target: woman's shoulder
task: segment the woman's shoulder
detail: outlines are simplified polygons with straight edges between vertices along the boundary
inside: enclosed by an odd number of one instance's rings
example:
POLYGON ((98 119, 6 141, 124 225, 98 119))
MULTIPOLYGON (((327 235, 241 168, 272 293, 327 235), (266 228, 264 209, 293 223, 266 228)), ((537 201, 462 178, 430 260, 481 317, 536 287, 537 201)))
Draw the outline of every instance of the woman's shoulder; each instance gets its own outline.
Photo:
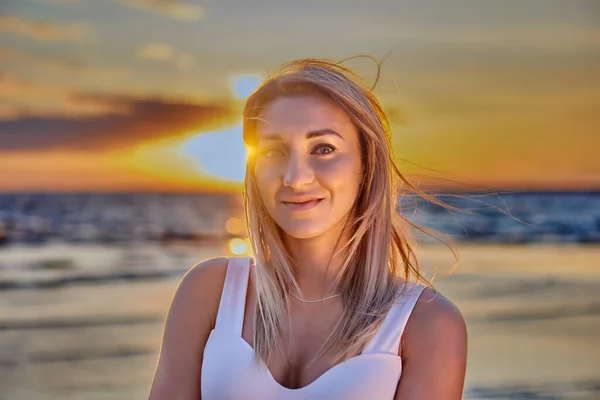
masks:
POLYGON ((197 263, 188 270, 184 275, 181 281, 181 284, 197 288, 201 288, 205 289, 209 292, 218 292, 222 287, 225 279, 229 257, 220 256, 220 257, 207 258, 197 263))
POLYGON ((176 296, 187 299, 185 303, 190 309, 191 312, 198 312, 198 305, 202 305, 202 308, 207 317, 214 323, 220 300, 221 294, 225 279, 229 257, 213 257, 201 261, 197 263, 186 272, 180 282, 176 296))
POLYGON ((187 398, 198 397, 197 380, 201 373, 202 352, 215 323, 228 261, 227 257, 216 257, 199 262, 187 271, 181 280, 172 301, 167 317, 161 346, 159 359, 151 391, 150 398, 170 398, 171 394, 178 393, 187 398), (190 354, 199 355, 190 358, 190 354))
POLYGON ((459 324, 465 321, 461 312, 456 304, 436 289, 427 286, 422 284, 418 284, 424 286, 422 293, 418 299, 413 312, 415 320, 419 320, 422 325, 425 321, 425 325, 445 323, 459 324))
POLYGON ((418 282, 415 286, 423 287, 409 318, 403 336, 402 345, 402 352, 417 353, 438 347, 442 342, 459 347, 466 345, 467 333, 466 323, 461 311, 456 304, 437 290, 418 282))
POLYGON ((401 343, 398 354, 402 357, 403 375, 411 378, 401 380, 397 391, 398 396, 413 395, 417 397, 438 398, 460 398, 462 391, 466 369, 467 349, 467 327, 461 311, 453 302, 438 291, 424 284, 423 290, 416 293, 420 295, 409 318, 402 336, 401 343))
POLYGON ((182 282, 195 282, 197 283, 209 281, 217 283, 213 281, 224 281, 229 257, 223 257, 218 257, 208 258, 197 263, 186 272, 183 277, 182 282))

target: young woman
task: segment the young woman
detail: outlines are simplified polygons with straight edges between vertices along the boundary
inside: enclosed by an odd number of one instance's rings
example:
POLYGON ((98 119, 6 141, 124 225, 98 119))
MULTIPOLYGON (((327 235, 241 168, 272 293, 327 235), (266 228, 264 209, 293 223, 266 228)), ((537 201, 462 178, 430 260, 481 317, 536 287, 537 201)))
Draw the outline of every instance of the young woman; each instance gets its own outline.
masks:
POLYGON ((467 334, 464 319, 454 304, 432 288, 411 259, 414 254, 408 240, 408 222, 396 211, 400 184, 409 185, 393 164, 389 128, 385 115, 371 90, 351 70, 325 60, 297 60, 284 66, 277 75, 265 81, 247 101, 244 111, 244 139, 248 148, 245 200, 248 227, 254 258, 212 258, 197 264, 185 275, 171 304, 150 399, 252 400, 321 399, 332 400, 461 400, 466 370, 467 334))

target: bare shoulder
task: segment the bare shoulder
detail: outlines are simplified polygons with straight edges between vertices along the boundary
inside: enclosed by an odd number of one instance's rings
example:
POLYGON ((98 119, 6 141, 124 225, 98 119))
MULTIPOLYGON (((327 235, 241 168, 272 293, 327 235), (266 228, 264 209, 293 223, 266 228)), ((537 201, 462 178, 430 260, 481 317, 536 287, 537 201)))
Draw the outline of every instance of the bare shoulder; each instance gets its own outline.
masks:
POLYGON ((180 282, 173 298, 169 312, 170 315, 174 313, 195 313, 193 317, 196 321, 200 320, 209 321, 213 326, 215 321, 222 289, 224 283, 228 261, 228 257, 216 257, 204 260, 196 264, 185 273, 180 282))
POLYGON ((461 341, 466 340, 467 329, 465 320, 459 308, 450 300, 438 291, 428 287, 426 287, 417 301, 408 321, 403 337, 403 342, 405 349, 419 345, 430 345, 426 341, 451 340, 461 341))
POLYGON ((440 399, 457 400, 462 398, 462 394, 466 371, 467 349, 467 328, 465 320, 459 308, 450 300, 436 290, 426 287, 420 296, 409 318, 402 337, 399 353, 402 358, 403 370, 397 393, 397 398, 440 399))
MULTIPOLYGON (((456 327, 464 326, 465 322, 462 314, 458 307, 449 299, 440 292, 426 286, 418 300, 413 311, 413 315, 414 319, 425 323, 425 329, 431 324, 450 324, 456 327)), ((417 325, 417 329, 424 327, 417 325)))
POLYGON ((177 398, 200 398, 200 382, 201 369, 204 347, 214 326, 226 273, 228 258, 224 257, 218 257, 205 260, 195 265, 187 271, 181 280, 171 303, 165 324, 158 362, 150 394, 150 399, 177 398))
POLYGON ((184 274, 182 282, 192 280, 192 281, 204 279, 219 278, 220 276, 224 282, 227 265, 229 258, 227 257, 212 257, 214 258, 209 258, 197 263, 184 274))
POLYGON ((225 278, 227 266, 229 259, 228 257, 215 257, 204 260, 198 263, 188 270, 181 280, 175 296, 187 297, 202 300, 209 310, 204 311, 213 311, 216 318, 216 312, 218 307, 225 278), (217 306, 216 308, 209 306, 217 306))

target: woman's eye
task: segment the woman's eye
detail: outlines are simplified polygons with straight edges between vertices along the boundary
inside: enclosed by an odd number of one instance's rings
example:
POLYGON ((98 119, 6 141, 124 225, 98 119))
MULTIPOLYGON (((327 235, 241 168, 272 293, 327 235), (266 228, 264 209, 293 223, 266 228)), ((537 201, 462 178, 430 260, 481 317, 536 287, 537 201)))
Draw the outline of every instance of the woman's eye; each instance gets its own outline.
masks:
POLYGON ((335 151, 336 149, 334 146, 330 145, 319 145, 321 146, 317 146, 315 150, 319 155, 326 155, 331 153, 335 151))
POLYGON ((272 158, 277 157, 283 154, 281 150, 275 149, 267 149, 262 152, 262 153, 264 156, 268 158, 272 158))

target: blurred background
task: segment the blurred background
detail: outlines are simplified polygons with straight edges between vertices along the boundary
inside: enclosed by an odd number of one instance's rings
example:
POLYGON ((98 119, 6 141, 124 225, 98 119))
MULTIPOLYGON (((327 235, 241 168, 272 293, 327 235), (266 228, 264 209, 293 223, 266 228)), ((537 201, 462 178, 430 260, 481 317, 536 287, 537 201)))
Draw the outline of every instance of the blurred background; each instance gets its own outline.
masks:
MULTIPOLYGON (((452 236, 460 259, 453 274, 444 276, 455 260, 449 249, 425 236, 417 253, 428 278, 435 276, 434 285, 461 308, 469 326, 469 344, 465 399, 600 399, 600 3, 594 0, 467 1, 321 0, 290 1, 260 0, 2 0, 0 10, 0 399, 122 399, 147 398, 157 359, 166 313, 182 275, 199 261, 212 256, 249 254, 241 198, 245 158, 240 122, 244 99, 279 65, 294 58, 311 57, 339 60, 365 53, 383 62, 376 91, 390 119, 397 165, 411 183, 462 209, 454 213, 411 197, 400 211, 414 222, 452 236)), ((346 62, 372 84, 377 76, 376 64, 363 57, 346 62)))

